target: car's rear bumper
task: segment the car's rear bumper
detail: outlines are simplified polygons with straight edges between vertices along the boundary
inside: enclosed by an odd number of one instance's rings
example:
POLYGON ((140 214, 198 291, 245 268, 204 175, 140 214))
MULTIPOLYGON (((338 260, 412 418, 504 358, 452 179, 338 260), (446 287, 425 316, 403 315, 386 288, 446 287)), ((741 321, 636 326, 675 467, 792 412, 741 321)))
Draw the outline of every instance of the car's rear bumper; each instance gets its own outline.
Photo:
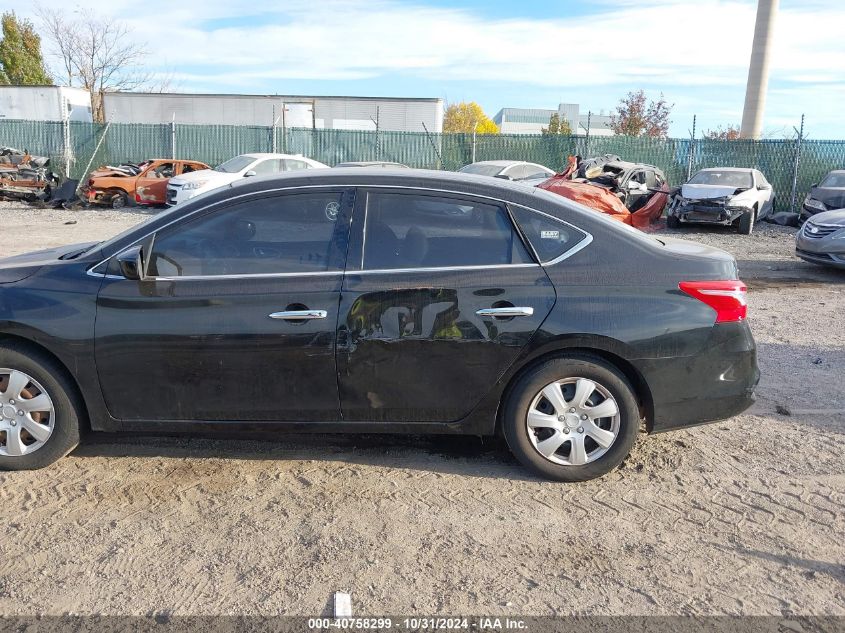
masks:
POLYGON ((754 391, 760 379, 754 340, 747 322, 715 324, 707 343, 696 356, 638 360, 634 362, 649 387, 652 396, 653 414, 649 427, 652 432, 660 432, 724 419, 745 411, 754 401, 754 391))

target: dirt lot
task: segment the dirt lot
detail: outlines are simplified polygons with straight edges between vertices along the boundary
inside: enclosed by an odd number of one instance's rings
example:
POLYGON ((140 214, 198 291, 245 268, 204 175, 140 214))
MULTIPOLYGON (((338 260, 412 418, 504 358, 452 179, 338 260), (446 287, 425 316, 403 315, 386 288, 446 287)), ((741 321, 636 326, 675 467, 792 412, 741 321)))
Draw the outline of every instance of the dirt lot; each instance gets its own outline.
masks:
MULTIPOLYGON (((642 439, 622 467, 601 480, 577 485, 556 485, 528 477, 499 443, 467 439, 299 436, 260 441, 93 437, 69 457, 44 472, 0 474, 0 614, 46 614, 315 614, 325 611, 331 591, 350 591, 356 614, 845 614, 845 274, 820 270, 792 258, 792 229, 759 225, 752 238, 722 230, 686 231, 684 237, 723 247, 735 254, 750 288, 751 322, 759 347, 762 376, 758 402, 748 413, 718 424, 642 439)), ((0 255, 105 237, 146 217, 133 212, 36 210, 0 202, 0 255)))

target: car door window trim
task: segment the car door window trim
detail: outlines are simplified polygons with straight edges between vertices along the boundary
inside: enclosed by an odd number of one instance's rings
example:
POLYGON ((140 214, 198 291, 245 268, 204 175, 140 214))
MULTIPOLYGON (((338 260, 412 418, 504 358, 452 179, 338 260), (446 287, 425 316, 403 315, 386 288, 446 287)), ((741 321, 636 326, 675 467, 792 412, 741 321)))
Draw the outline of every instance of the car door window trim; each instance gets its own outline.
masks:
MULTIPOLYGON (((495 197, 446 189, 427 188, 422 190, 434 194, 448 194, 475 198, 519 207, 546 217, 572 228, 584 234, 585 238, 555 259, 535 264, 504 264, 476 266, 464 266, 408 269, 414 271, 462 270, 484 268, 505 268, 533 266, 539 265, 543 267, 553 266, 586 248, 593 240, 592 234, 557 217, 530 207, 495 197)), ((185 222, 213 211, 223 205, 227 205, 243 198, 256 197, 292 191, 330 189, 346 191, 354 189, 390 189, 408 191, 421 191, 419 187, 403 185, 351 184, 303 185, 270 189, 260 192, 250 192, 216 202, 209 206, 201 208, 185 216, 176 218, 150 233, 157 233, 179 222, 185 222)), ((323 271, 311 273, 283 273, 255 274, 224 276, 230 278, 277 277, 340 274, 380 274, 390 272, 402 272, 402 269, 376 269, 368 271, 347 271, 323 271)), ((146 234, 121 248, 116 252, 88 268, 86 273, 91 276, 110 279, 125 279, 124 277, 92 272, 98 267, 109 261, 118 254, 148 238, 151 234, 146 234)), ((192 277, 165 278, 149 278, 167 281, 174 281, 178 279, 192 279, 192 277)), ((210 279, 212 276, 200 276, 195 279, 210 279)), ((366 238, 365 229, 362 244, 362 259, 363 257, 363 244, 366 238)))
MULTIPOLYGON (((568 258, 576 254, 588 246, 593 240, 592 234, 566 221, 549 214, 543 212, 520 204, 510 203, 512 207, 518 207, 532 213, 538 214, 577 231, 586 236, 573 246, 560 255, 550 260, 539 262, 542 267, 551 267, 568 258)), ((532 247, 532 251, 536 250, 532 247)))

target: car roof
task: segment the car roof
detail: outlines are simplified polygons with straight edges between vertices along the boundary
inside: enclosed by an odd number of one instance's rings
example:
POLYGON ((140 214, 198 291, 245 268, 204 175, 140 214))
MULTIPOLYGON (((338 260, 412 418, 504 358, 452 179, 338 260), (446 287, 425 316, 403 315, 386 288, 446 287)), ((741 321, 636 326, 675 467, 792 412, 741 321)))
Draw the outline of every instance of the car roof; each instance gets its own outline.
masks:
POLYGON ((339 168, 343 166, 357 166, 362 167, 384 165, 394 165, 403 167, 407 167, 404 164, 392 161, 344 161, 335 166, 339 168))
POLYGON ((504 167, 511 166, 519 164, 528 164, 537 165, 537 163, 533 163, 528 161, 510 160, 490 160, 486 161, 477 161, 471 165, 484 165, 499 166, 504 167))
POLYGON ((293 158, 298 159, 307 158, 300 154, 290 154, 268 153, 259 153, 252 152, 248 153, 239 154, 239 156, 244 156, 254 158, 293 158))
POLYGON ((727 167, 712 167, 708 168, 700 169, 699 172, 717 171, 730 172, 746 172, 757 171, 753 168, 727 167))

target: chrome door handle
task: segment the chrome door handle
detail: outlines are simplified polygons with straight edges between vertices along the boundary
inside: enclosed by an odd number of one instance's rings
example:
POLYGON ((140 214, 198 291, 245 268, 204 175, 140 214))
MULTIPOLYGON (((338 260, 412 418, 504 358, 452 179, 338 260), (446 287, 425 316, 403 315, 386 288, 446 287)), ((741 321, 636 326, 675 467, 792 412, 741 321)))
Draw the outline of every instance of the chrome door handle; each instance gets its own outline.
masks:
POLYGON ((521 316, 532 316, 534 312, 533 307, 527 307, 507 306, 509 307, 492 308, 480 309, 476 311, 477 316, 488 316, 501 318, 521 316))
POLYGON ((268 315, 270 319, 289 320, 298 320, 321 319, 327 318, 327 310, 314 310, 308 309, 306 310, 299 310, 275 312, 268 315))

